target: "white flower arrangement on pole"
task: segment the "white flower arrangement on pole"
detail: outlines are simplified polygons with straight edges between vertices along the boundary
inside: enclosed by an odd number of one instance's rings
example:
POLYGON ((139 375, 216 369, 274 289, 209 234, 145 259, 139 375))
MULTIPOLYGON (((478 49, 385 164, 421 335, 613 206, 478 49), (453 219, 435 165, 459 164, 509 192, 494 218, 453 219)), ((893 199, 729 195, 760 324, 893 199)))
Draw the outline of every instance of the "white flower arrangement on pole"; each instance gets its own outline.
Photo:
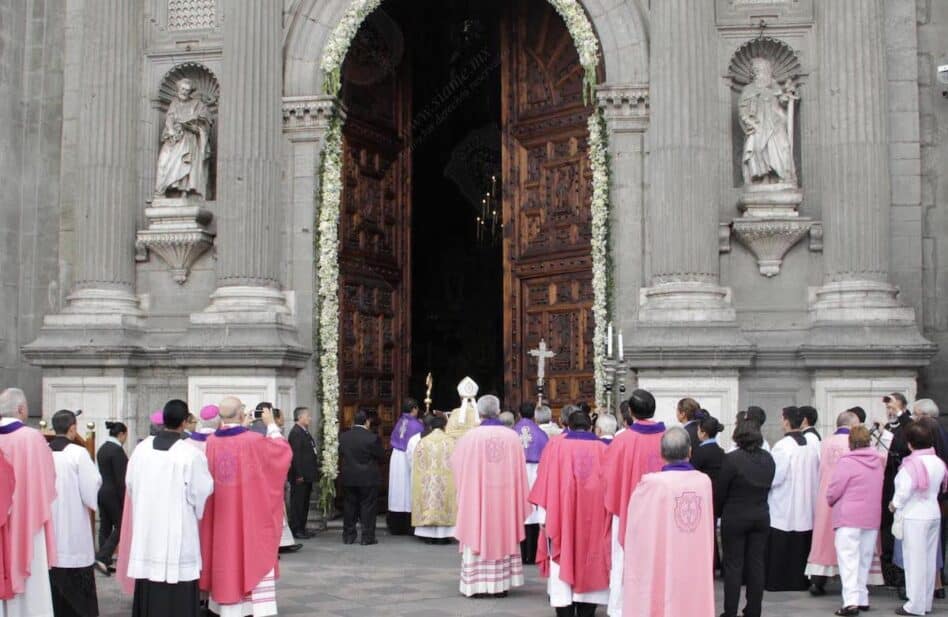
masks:
MULTIPOLYGON (((314 348, 320 351, 322 411, 322 458, 320 488, 320 501, 325 513, 329 514, 335 495, 335 480, 338 474, 339 392, 338 359, 339 314, 338 287, 339 272, 338 255, 338 226, 342 187, 342 122, 335 110, 327 134, 321 163, 317 229, 319 323, 314 330, 314 348)), ((609 168, 604 122, 596 108, 589 117, 589 154, 593 178, 592 199, 592 236, 591 243, 594 297, 594 371, 596 400, 602 402, 606 379, 603 363, 606 345, 606 325, 609 321, 611 290, 609 235, 609 168)), ((342 67, 349 48, 364 20, 381 4, 382 0, 354 0, 332 32, 326 44, 320 67, 324 74, 324 93, 337 97, 340 93, 342 67)), ((580 0, 547 0, 564 21, 575 45, 584 71, 583 99, 587 105, 595 101, 594 92, 600 58, 598 40, 580 0)))

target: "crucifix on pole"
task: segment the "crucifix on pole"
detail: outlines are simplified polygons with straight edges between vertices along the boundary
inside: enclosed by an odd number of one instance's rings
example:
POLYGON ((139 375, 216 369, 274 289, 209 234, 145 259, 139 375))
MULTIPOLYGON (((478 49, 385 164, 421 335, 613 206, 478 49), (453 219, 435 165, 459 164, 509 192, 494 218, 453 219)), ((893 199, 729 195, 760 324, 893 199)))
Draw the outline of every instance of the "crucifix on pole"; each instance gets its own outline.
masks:
POLYGON ((538 406, 543 405, 543 390, 545 375, 546 360, 556 356, 554 352, 548 349, 544 339, 541 339, 538 348, 528 351, 529 355, 536 357, 538 362, 538 375, 537 380, 538 402, 538 406))

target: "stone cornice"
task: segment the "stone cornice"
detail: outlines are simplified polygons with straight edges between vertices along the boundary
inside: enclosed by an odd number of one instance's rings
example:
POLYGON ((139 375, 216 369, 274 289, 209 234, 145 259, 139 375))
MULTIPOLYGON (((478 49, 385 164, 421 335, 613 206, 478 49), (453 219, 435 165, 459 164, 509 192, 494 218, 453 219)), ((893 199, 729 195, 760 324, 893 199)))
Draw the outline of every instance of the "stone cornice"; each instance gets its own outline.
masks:
MULTIPOLYGON (((328 95, 319 95, 315 96, 304 96, 284 97, 282 105, 283 130, 292 140, 296 134, 317 137, 327 129, 334 110, 338 104, 338 98, 328 95)), ((339 112, 344 115, 344 110, 340 108, 339 112)))
POLYGON ((597 105, 602 112, 610 131, 619 132, 642 132, 648 127, 649 113, 649 86, 640 84, 606 84, 599 85, 596 89, 597 105))

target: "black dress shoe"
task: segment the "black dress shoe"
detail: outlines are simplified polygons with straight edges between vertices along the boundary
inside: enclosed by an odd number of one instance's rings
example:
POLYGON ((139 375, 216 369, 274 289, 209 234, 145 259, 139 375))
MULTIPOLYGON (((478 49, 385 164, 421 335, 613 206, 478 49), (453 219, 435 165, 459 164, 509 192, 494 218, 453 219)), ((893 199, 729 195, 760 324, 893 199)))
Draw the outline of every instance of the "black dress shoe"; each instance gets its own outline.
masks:
POLYGON ((343 538, 343 543, 349 545, 354 544, 355 542, 355 538, 343 538))
POLYGON ((809 591, 810 595, 814 597, 818 597, 825 596, 826 594, 825 588, 819 585, 815 584, 810 584, 809 591))
POLYGON ((108 565, 101 561, 97 560, 94 563, 95 569, 105 576, 110 578, 111 573, 108 565))
POLYGON ((854 606, 849 606, 838 609, 834 614, 843 617, 849 617, 859 615, 859 611, 858 607, 854 606))
POLYGON ((287 553, 294 553, 300 550, 303 545, 299 543, 295 543, 297 544, 287 546, 283 546, 279 547, 278 552, 282 554, 287 553))
POLYGON ((918 614, 908 612, 903 608, 899 607, 901 608, 894 609, 896 610, 894 611, 896 615, 907 616, 915 616, 918 614))
POLYGON ((939 588, 934 591, 933 598, 936 599, 945 599, 946 597, 946 593, 944 588, 939 588))
POLYGON ((363 539, 360 543, 361 545, 365 546, 378 544, 378 540, 373 538, 374 539, 367 540, 363 539))
POLYGON ((871 609, 870 605, 859 605, 858 608, 861 612, 867 612, 871 610, 871 609))

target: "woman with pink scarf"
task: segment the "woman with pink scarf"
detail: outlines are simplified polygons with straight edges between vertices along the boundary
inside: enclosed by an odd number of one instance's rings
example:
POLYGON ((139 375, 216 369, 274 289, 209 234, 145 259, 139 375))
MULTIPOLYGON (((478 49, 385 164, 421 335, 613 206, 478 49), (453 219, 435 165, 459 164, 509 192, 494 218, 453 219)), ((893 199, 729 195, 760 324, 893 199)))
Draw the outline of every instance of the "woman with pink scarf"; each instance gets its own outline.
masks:
POLYGON ((884 459, 871 445, 870 433, 865 426, 858 425, 851 428, 848 438, 849 452, 840 457, 827 487, 826 498, 828 504, 832 509, 832 526, 834 530, 834 544, 842 587, 843 607, 834 614, 842 616, 858 615, 860 611, 870 610, 867 583, 881 520, 881 511, 879 505, 882 499, 884 459))
POLYGON ((912 454, 904 460, 895 479, 895 492, 889 509, 902 519, 902 534, 907 603, 895 612, 900 615, 923 615, 932 610, 938 540, 940 529, 940 510, 937 496, 948 487, 945 465, 933 450, 933 435, 929 429, 918 423, 913 423, 906 429, 906 438, 912 454))

